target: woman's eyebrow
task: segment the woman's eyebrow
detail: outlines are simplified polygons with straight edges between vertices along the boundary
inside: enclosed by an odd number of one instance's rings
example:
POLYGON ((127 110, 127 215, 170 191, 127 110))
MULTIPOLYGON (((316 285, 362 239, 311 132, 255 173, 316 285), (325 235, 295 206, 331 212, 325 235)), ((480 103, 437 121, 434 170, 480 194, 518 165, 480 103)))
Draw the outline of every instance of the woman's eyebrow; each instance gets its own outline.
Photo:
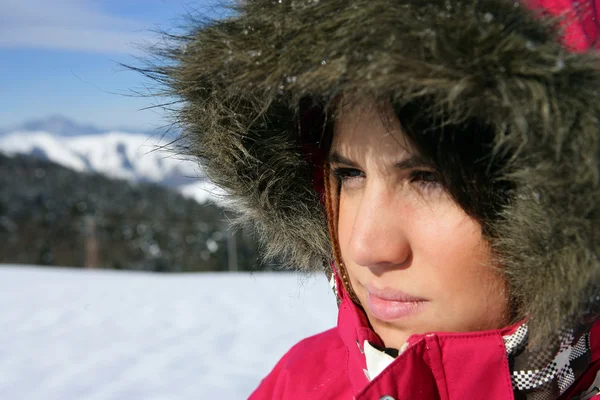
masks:
MULTIPOLYGON (((425 158, 419 155, 413 155, 405 159, 394 164, 394 167, 399 169, 406 170, 425 167, 431 168, 433 166, 431 162, 425 158)), ((334 151, 329 154, 328 159, 329 163, 343 164, 349 166, 356 167, 358 164, 337 152, 338 151, 334 151)))
POLYGON ((425 167, 432 168, 432 162, 423 157, 419 155, 413 155, 395 164, 395 167, 401 169, 413 169, 421 167, 425 167))
POLYGON ((357 166, 357 164, 351 160, 342 155, 336 151, 334 151, 330 153, 328 157, 328 161, 331 163, 343 164, 351 166, 357 166))

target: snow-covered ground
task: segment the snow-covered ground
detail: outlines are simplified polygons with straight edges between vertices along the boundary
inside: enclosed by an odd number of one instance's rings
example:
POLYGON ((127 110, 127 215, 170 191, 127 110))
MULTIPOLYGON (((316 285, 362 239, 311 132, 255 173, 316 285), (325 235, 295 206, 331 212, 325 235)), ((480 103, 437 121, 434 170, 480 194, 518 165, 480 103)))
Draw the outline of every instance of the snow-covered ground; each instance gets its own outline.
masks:
POLYGON ((302 338, 334 326, 336 319, 335 300, 324 276, 309 277, 290 273, 243 273, 161 275, 148 273, 44 268, 0 265, 0 399, 21 400, 168 400, 203 399, 245 399, 288 348, 302 338))

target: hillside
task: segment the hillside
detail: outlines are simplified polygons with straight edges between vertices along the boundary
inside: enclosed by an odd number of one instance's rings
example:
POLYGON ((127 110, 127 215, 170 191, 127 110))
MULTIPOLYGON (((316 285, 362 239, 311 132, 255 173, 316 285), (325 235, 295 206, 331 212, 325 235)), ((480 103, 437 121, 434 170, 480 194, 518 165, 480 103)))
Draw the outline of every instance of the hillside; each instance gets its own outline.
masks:
POLYGON ((224 220, 228 217, 221 208, 210 202, 203 204, 185 198, 175 191, 153 184, 111 179, 97 173, 84 173, 71 170, 46 160, 21 155, 7 156, 0 153, 0 264, 9 262, 30 264, 83 266, 107 268, 164 271, 218 271, 228 269, 228 243, 235 263, 240 270, 252 270, 256 268, 256 244, 246 233, 238 232, 232 237, 224 220))

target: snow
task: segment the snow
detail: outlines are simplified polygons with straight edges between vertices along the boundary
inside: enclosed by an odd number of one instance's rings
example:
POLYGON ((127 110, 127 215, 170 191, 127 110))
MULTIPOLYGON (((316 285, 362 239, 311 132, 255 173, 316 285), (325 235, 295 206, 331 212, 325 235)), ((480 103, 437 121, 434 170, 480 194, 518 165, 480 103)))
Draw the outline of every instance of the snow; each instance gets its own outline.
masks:
POLYGON ((97 172, 112 178, 158 183, 176 188, 185 196, 204 202, 209 199, 218 201, 218 196, 212 196, 213 188, 205 184, 199 184, 203 178, 197 163, 189 159, 184 159, 178 155, 168 139, 141 134, 121 132, 108 132, 100 134, 72 136, 61 136, 43 131, 15 131, 10 133, 0 136, 0 151, 10 155, 15 154, 32 154, 80 172, 97 172))
POLYGON ((167 141, 156 138, 149 138, 147 134, 141 134, 118 132, 109 132, 101 134, 66 137, 57 136, 47 132, 21 132, 17 131, 0 137, 0 149, 7 154, 22 153, 32 153, 36 148, 44 152, 49 160, 79 171, 89 171, 98 172, 114 178, 159 182, 167 179, 169 175, 175 172, 179 173, 183 176, 194 177, 199 175, 195 163, 180 159, 164 147, 168 145, 167 141))
POLYGON ((196 183, 180 186, 179 191, 184 197, 193 199, 200 203, 204 203, 209 200, 213 200, 221 204, 226 204, 227 202, 224 192, 219 188, 207 180, 203 180, 196 183))
POLYGON ((304 276, 290 273, 154 274, 150 273, 2 265, 0 269, 0 359, 0 398, 26 400, 92 400, 245 399, 285 352, 300 339, 334 326, 336 319, 335 300, 324 276, 304 276))
POLYGON ((64 166, 80 172, 86 171, 87 168, 85 162, 74 152, 62 143, 64 139, 52 135, 44 132, 40 132, 30 133, 18 131, 0 138, 0 149, 7 154, 26 153, 43 152, 48 159, 64 166))

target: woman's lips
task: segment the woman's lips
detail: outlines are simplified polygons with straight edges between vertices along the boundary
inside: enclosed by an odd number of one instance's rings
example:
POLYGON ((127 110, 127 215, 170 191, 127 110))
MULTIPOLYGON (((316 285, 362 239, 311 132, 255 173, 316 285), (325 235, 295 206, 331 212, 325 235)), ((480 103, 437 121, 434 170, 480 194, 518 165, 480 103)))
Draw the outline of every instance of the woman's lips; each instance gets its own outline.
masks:
POLYGON ((367 305, 372 315, 378 319, 384 321, 390 321, 399 319, 421 311, 428 300, 412 296, 400 291, 388 289, 380 290, 371 287, 366 287, 367 291, 367 305))

